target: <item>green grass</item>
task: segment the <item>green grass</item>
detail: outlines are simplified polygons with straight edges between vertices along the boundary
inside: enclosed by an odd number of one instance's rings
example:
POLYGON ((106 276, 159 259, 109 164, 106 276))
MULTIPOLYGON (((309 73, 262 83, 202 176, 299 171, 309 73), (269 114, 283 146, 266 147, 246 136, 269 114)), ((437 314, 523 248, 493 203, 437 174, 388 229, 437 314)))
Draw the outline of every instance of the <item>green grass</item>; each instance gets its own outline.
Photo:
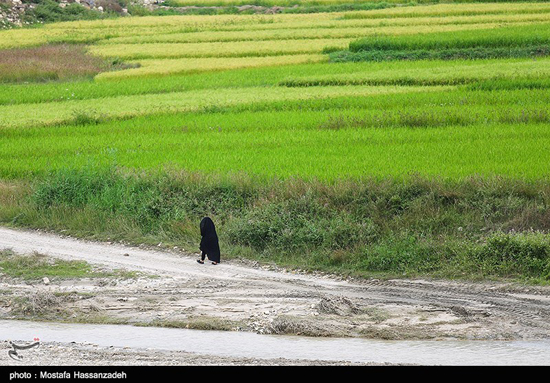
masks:
POLYGON ((7 225, 63 230, 75 236, 197 248, 197 223, 203 215, 212 215, 219 225, 224 257, 245 257, 308 269, 318 269, 362 276, 412 276, 479 279, 492 278, 546 284, 549 278, 548 205, 550 167, 546 156, 550 142, 550 86, 547 54, 550 4, 542 3, 456 3, 343 12, 322 12, 306 14, 134 17, 50 24, 40 27, 0 32, 0 48, 27 47, 56 43, 88 44, 87 51, 99 54, 119 66, 123 58, 140 67, 99 73, 92 79, 70 77, 70 81, 0 84, 0 222, 7 225), (333 62, 342 48, 359 38, 348 55, 392 58, 383 62, 333 62))
POLYGON ((456 31, 395 36, 385 35, 371 36, 351 42, 348 50, 339 51, 325 50, 330 54, 332 62, 363 61, 421 60, 474 60, 496 58, 513 58, 547 56, 550 54, 550 24, 541 23, 533 25, 512 26, 497 28, 456 31))
POLYGON ((496 82, 508 79, 532 79, 533 83, 544 81, 549 73, 547 59, 541 58, 536 60, 515 59, 505 60, 484 60, 422 61, 411 63, 396 62, 384 63, 363 62, 359 63, 315 63, 222 71, 146 78, 136 77, 121 79, 114 81, 86 81, 52 82, 41 84, 0 84, 0 105, 28 104, 82 100, 98 100, 94 104, 108 97, 157 94, 202 90, 284 86, 381 85, 455 85, 486 81, 496 82))
POLYGON ((101 275, 93 272, 92 268, 86 262, 76 261, 68 261, 52 259, 39 254, 23 255, 17 255, 5 250, 0 252, 0 267, 4 275, 25 280, 38 280, 46 277, 59 279, 92 277, 101 275))
POLYGON ((214 89, 195 91, 140 95, 136 96, 122 96, 105 98, 91 108, 89 100, 68 100, 62 103, 58 102, 43 103, 44 108, 36 110, 35 105, 29 104, 6 105, 0 107, 0 128, 17 127, 26 127, 40 125, 57 125, 70 122, 81 115, 87 115, 94 119, 103 119, 124 118, 140 115, 181 112, 194 112, 217 108, 238 107, 242 105, 245 110, 249 104, 270 103, 281 101, 296 102, 317 99, 329 99, 341 97, 358 97, 392 93, 409 93, 431 91, 440 89, 436 87, 429 90, 411 87, 334 86, 325 89, 318 87, 311 87, 304 91, 298 88, 280 87, 274 89, 262 87, 214 89))
POLYGON ((546 285, 550 277, 550 241, 545 233, 550 227, 550 217, 547 210, 550 187, 547 181, 522 181, 501 177, 488 178, 472 177, 458 182, 412 177, 406 181, 369 179, 328 183, 295 179, 266 181, 243 175, 218 177, 178 172, 129 174, 120 169, 88 168, 84 170, 63 170, 37 179, 9 214, 8 203, 0 204, 0 221, 7 224, 56 230, 63 228, 68 234, 97 239, 123 240, 138 243, 162 243, 169 247, 176 245, 193 251, 199 244, 198 222, 203 215, 211 215, 217 224, 224 259, 242 256, 310 270, 321 270, 365 277, 427 276, 443 278, 512 280, 546 285))
POLYGON ((550 55, 550 47, 547 45, 536 45, 518 48, 468 48, 458 49, 424 50, 394 51, 387 50, 379 51, 361 51, 357 52, 341 51, 331 53, 331 62, 337 62, 362 61, 380 61, 403 60, 411 61, 416 60, 472 60, 502 58, 531 58, 542 57, 550 55))
POLYGON ((28 281, 42 280, 45 276, 51 280, 56 280, 86 278, 105 278, 109 277, 122 278, 132 278, 136 276, 136 272, 122 271, 107 271, 96 269, 86 262, 82 261, 69 261, 53 258, 37 253, 22 255, 13 253, 9 250, 2 250, 0 253, 0 269, 3 275, 28 281))
MULTIPOLYGON (((459 4, 464 3, 505 3, 509 2, 516 3, 533 3, 534 1, 487 0, 449 0, 445 1, 433 0, 421 0, 413 2, 408 2, 405 0, 359 0, 350 2, 349 0, 169 0, 167 2, 168 6, 226 6, 231 5, 235 6, 240 5, 275 6, 291 7, 294 6, 314 6, 348 4, 356 4, 369 5, 373 7, 385 5, 383 6, 410 4, 436 4, 440 3, 449 4, 455 3, 459 4)), ((539 1, 544 2, 545 0, 539 1)))
POLYGON ((470 84, 479 82, 490 83, 497 83, 504 80, 515 80, 530 79, 533 84, 544 82, 550 73, 546 68, 547 58, 530 59, 450 60, 425 60, 410 62, 395 61, 379 63, 375 62, 334 62, 329 65, 310 66, 311 72, 297 70, 292 74, 279 81, 279 85, 295 87, 360 85, 416 85, 421 86, 470 84))
POLYGON ((440 49, 487 48, 508 48, 543 45, 550 43, 550 24, 538 24, 534 25, 517 26, 487 29, 479 29, 468 31, 444 32, 399 36, 378 36, 363 39, 350 43, 349 49, 353 52, 369 50, 415 50, 422 49, 431 50, 440 49))
POLYGON ((458 179, 474 174, 495 175, 536 179, 548 174, 548 165, 541 156, 548 144, 547 124, 550 117, 547 112, 548 92, 543 88, 491 91, 448 91, 378 95, 367 97, 343 97, 289 101, 287 97, 280 100, 215 108, 189 113, 156 114, 124 120, 103 120, 100 115, 74 115, 74 123, 50 127, 5 128, 0 131, 1 175, 10 178, 26 177, 71 165, 78 167, 88 164, 117 164, 124 167, 142 169, 161 169, 169 166, 210 173, 243 172, 269 177, 297 177, 330 180, 342 178, 379 177, 405 177, 410 173, 458 179), (202 161, 204 150, 216 154, 216 161, 202 161))

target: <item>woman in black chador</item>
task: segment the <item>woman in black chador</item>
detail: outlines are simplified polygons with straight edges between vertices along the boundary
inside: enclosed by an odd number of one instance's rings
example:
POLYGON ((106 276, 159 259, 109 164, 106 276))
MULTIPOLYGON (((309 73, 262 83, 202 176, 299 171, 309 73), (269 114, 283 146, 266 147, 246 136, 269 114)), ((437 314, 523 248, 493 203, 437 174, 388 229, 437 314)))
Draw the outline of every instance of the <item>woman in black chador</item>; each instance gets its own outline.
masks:
POLYGON ((220 262, 220 251, 217 233, 216 234, 215 226, 213 222, 209 217, 206 217, 201 220, 200 224, 201 240, 199 248, 201 251, 201 259, 196 261, 203 264, 206 256, 215 265, 220 262))

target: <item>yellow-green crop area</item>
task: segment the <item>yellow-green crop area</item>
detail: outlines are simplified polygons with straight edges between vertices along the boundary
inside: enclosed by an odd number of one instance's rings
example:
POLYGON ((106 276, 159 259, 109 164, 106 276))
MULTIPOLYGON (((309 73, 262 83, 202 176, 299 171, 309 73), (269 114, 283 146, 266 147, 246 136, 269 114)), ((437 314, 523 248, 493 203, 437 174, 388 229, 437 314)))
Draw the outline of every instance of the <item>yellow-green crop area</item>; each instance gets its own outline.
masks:
MULTIPOLYGON (((340 0, 325 0, 304 3, 326 7, 301 13, 144 16, 58 23, 0 31, 0 224, 58 230, 85 237, 196 248, 199 219, 208 214, 217 222, 224 257, 243 256, 295 266, 363 275, 422 275, 458 278, 513 278, 547 284, 550 279, 550 39, 550 2, 466 2, 403 4, 393 0, 369 10, 329 12, 331 6, 347 4, 340 0)), ((241 5, 240 0, 177 0, 176 5, 241 5)), ((261 5, 280 5, 276 0, 265 0, 261 5)))
POLYGON ((83 44, 90 55, 127 64, 127 69, 104 71, 91 78, 78 78, 68 81, 2 83, 0 91, 0 177, 23 178, 61 168, 106 164, 142 169, 165 167, 212 173, 241 172, 268 177, 295 177, 328 180, 368 177, 403 177, 412 173, 454 179, 472 175, 497 175, 534 179, 549 175, 548 144, 550 59, 544 54, 507 54, 515 49, 544 50, 550 43, 550 3, 481 3, 421 5, 355 12, 259 15, 228 15, 136 17, 48 24, 39 28, 15 29, 0 32, 0 46, 4 51, 53 44, 83 44), (436 41, 426 47, 464 47, 464 39, 477 50, 501 48, 499 57, 420 60, 371 60, 336 62, 331 55, 365 43, 370 53, 390 40, 397 50, 426 48, 417 42, 436 41))

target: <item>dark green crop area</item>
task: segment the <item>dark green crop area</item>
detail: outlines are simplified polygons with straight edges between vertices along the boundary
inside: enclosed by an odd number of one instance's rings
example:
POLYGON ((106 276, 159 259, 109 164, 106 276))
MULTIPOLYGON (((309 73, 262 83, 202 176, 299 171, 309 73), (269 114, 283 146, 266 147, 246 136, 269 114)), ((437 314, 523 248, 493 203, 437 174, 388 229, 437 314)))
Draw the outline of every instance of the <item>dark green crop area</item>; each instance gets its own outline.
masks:
POLYGON ((431 33, 395 36, 389 35, 377 35, 353 41, 349 45, 349 50, 331 52, 331 60, 335 62, 356 61, 424 60, 448 60, 459 59, 468 60, 499 58, 514 58, 546 56, 550 55, 550 24, 538 24, 536 25, 508 26, 496 28, 447 32, 431 33))

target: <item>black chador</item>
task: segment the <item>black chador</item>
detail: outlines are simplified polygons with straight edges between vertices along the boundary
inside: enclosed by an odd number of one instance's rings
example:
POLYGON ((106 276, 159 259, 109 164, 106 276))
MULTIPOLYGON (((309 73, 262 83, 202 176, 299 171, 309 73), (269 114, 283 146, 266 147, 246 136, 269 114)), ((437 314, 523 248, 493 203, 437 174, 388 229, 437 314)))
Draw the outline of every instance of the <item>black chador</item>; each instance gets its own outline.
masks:
POLYGON ((201 240, 199 248, 201 251, 201 260, 198 260, 199 263, 203 263, 206 256, 214 264, 220 263, 220 251, 218 239, 214 223, 209 217, 206 217, 201 220, 200 224, 201 240))

